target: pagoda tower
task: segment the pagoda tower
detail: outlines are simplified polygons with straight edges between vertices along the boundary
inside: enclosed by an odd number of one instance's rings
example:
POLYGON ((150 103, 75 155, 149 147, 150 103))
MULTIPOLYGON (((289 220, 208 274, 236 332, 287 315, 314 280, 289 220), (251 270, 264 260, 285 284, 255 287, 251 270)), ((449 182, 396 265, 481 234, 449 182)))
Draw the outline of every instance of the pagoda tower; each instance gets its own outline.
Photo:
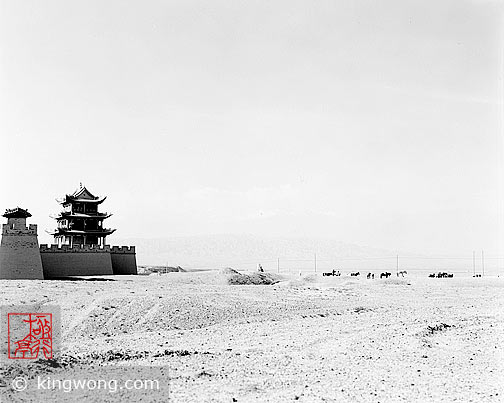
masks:
POLYGON ((58 203, 62 205, 63 209, 60 213, 53 217, 57 222, 57 227, 55 231, 51 232, 58 246, 69 245, 72 247, 78 245, 88 245, 105 246, 106 235, 107 236, 113 233, 116 229, 108 229, 103 227, 103 221, 113 214, 98 211, 98 206, 107 198, 95 196, 81 184, 79 189, 70 195, 66 195, 61 199, 57 199, 58 203))

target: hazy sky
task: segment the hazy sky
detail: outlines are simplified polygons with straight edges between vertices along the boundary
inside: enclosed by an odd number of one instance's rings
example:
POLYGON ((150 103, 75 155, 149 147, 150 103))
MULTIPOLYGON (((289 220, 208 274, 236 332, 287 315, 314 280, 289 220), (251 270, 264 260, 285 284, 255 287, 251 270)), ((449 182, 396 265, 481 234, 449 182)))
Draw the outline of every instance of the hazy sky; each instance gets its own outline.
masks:
POLYGON ((224 233, 324 237, 398 250, 471 254, 474 249, 504 254, 503 93, 503 3, 499 1, 358 1, 292 1, 144 1, 28 1, 0 0, 0 210, 20 205, 31 210, 42 242, 51 241, 43 230, 55 226, 48 215, 60 209, 54 199, 75 190, 81 181, 97 195, 109 195, 103 209, 114 213, 108 224, 118 229, 117 237, 151 237, 224 233))

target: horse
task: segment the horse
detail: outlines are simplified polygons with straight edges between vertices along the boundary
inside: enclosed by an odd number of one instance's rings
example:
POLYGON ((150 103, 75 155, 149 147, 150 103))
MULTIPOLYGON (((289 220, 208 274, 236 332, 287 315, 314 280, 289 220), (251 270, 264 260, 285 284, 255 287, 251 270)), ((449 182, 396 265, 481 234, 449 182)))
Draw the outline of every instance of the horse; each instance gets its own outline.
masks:
POLYGON ((360 272, 353 272, 349 274, 352 276, 359 276, 360 274, 360 272))
POLYGON ((341 274, 338 269, 338 271, 337 271, 333 269, 332 272, 322 272, 323 276, 340 276, 341 274))
POLYGON ((381 273, 380 276, 380 278, 384 278, 383 277, 387 278, 392 275, 391 274, 390 272, 384 272, 386 273, 381 273))

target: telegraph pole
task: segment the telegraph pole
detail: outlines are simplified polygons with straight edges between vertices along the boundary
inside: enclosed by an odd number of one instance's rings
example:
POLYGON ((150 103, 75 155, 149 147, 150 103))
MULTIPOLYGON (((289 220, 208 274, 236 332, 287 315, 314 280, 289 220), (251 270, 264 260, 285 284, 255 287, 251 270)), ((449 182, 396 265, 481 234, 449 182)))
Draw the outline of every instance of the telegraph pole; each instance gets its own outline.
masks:
POLYGON ((277 258, 277 272, 280 273, 280 260, 281 259, 277 258))
POLYGON ((484 252, 482 249, 481 253, 482 265, 482 276, 484 276, 484 252))
POLYGON ((314 257, 314 263, 315 273, 317 270, 317 257, 315 252, 314 257))
POLYGON ((473 276, 477 275, 476 274, 475 267, 475 251, 473 251, 473 276))
POLYGON ((397 276, 399 272, 399 257, 400 256, 396 255, 396 272, 397 276))

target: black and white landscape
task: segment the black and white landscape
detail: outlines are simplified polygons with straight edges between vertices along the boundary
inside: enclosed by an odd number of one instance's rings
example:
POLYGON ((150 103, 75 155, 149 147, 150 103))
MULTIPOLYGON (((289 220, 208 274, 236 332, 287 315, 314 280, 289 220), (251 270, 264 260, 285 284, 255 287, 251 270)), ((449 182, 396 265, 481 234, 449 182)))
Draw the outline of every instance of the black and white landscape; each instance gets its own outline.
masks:
POLYGON ((61 352, 54 361, 29 364, 1 362, 0 397, 4 401, 97 401, 246 402, 496 402, 504 400, 504 322, 504 3, 499 0, 129 0, 0 0, 0 212, 17 207, 29 210, 41 244, 53 244, 54 218, 60 206, 53 199, 82 185, 107 198, 104 210, 109 245, 135 245, 139 276, 78 276, 64 280, 0 280, 0 306, 55 306, 61 308, 61 352), (170 391, 161 397, 49 391, 42 397, 34 391, 15 392, 9 380, 13 375, 81 377, 91 367, 103 375, 128 366, 155 372, 166 368, 170 391))

